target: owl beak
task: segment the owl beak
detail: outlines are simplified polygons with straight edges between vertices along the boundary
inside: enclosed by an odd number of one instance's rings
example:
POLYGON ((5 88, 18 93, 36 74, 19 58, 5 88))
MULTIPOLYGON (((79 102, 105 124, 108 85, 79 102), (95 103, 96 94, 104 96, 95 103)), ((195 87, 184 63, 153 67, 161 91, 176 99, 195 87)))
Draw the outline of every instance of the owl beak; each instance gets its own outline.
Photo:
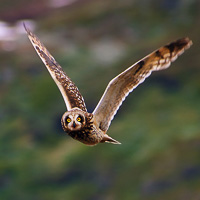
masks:
POLYGON ((73 122, 73 126, 75 129, 76 126, 75 122, 73 122))

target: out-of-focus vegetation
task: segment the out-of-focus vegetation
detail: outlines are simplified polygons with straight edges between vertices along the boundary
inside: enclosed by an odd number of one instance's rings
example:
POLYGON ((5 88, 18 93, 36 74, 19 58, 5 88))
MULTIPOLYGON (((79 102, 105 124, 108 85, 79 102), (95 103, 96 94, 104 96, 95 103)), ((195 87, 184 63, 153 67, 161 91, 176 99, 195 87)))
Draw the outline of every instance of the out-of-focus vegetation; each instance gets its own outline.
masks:
POLYGON ((199 55, 200 33, 200 4, 198 0, 151 0, 147 1, 141 0, 90 0, 70 0, 16 1, 5 0, 0 2, 0 70, 0 199, 59 200, 63 199, 78 200, 98 200, 102 199, 109 200, 120 199, 177 200, 200 199, 200 80, 200 59, 199 55), (101 144, 94 147, 88 147, 68 137, 62 130, 60 123, 60 118, 66 109, 62 96, 28 40, 22 27, 22 21, 26 21, 27 25, 38 35, 67 73, 78 86, 85 99, 89 112, 93 110, 108 83, 113 77, 144 56, 162 45, 182 37, 189 36, 195 44, 165 71, 155 73, 134 91, 125 101, 111 124, 108 134, 120 141, 123 145, 101 144))

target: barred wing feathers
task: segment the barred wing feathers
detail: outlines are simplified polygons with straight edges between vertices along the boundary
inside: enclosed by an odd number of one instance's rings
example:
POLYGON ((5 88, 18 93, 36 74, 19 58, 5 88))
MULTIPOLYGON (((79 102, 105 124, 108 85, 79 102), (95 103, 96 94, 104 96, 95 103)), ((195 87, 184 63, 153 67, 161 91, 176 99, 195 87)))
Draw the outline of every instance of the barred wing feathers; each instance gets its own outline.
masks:
POLYGON ((107 131, 114 116, 122 103, 125 99, 127 95, 131 92, 149 76, 154 71, 162 70, 168 68, 172 62, 176 60, 179 55, 180 55, 187 49, 192 45, 192 41, 188 38, 183 38, 162 47, 148 55, 130 67, 110 81, 105 91, 98 104, 93 112, 96 122, 103 131, 107 131))
POLYGON ((31 42, 37 53, 45 65, 51 76, 57 85, 63 97, 68 111, 75 107, 77 107, 84 111, 87 111, 84 100, 77 87, 76 86, 63 70, 62 68, 48 51, 36 35, 34 34, 24 25, 26 31, 31 42))

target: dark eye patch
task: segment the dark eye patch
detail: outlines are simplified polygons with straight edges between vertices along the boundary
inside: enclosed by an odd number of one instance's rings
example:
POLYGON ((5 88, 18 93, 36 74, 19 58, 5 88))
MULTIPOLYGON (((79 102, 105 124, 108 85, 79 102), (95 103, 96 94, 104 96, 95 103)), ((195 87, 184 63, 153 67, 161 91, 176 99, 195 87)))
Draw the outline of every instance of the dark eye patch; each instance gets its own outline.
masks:
POLYGON ((79 122, 83 122, 84 120, 84 118, 80 115, 79 115, 76 120, 79 122))
POLYGON ((68 117, 66 117, 65 121, 67 124, 71 122, 71 119, 68 117))

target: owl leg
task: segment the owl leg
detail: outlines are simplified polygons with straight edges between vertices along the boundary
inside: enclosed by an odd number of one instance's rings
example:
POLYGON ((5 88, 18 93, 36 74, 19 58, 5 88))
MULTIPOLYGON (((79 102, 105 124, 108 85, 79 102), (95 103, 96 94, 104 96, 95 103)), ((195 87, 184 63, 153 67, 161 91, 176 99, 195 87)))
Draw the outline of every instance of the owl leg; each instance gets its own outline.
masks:
POLYGON ((108 143, 117 144, 121 144, 121 143, 107 135, 108 134, 104 134, 104 136, 102 140, 101 139, 101 143, 107 142, 108 143))

